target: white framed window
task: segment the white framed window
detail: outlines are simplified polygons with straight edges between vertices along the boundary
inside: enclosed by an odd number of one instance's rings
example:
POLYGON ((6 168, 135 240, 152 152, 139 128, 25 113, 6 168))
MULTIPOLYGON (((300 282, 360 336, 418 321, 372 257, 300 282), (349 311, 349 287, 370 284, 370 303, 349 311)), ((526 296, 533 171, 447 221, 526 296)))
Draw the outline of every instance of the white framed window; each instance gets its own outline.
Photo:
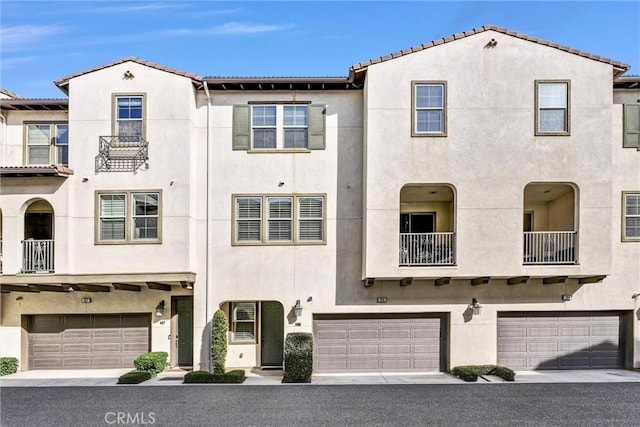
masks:
POLYGON ((274 105, 251 105, 251 132, 252 148, 257 150, 262 149, 304 149, 308 148, 308 123, 309 107, 305 104, 285 105, 278 104, 274 105))
POLYGON ((325 243, 325 195, 251 195, 245 196, 237 195, 233 196, 234 218, 233 244, 245 245, 266 244, 312 244, 325 243))
POLYGON ((161 239, 161 207, 160 202, 162 194, 158 191, 145 192, 137 191, 109 191, 109 192, 96 192, 97 208, 96 217, 97 221, 96 228, 96 243, 107 244, 159 243, 161 239))
POLYGON ((442 136, 446 135, 446 82, 413 82, 412 87, 412 136, 442 136))
POLYGON ((26 165, 47 165, 56 164, 68 166, 68 124, 64 123, 32 123, 26 125, 26 165))
POLYGON ((628 241, 640 241, 640 191, 638 192, 623 192, 623 205, 622 207, 623 211, 623 240, 628 241))
POLYGON ((115 135, 119 136, 122 142, 138 142, 144 135, 144 97, 141 95, 115 95, 115 135))
POLYGON ((232 332, 231 341, 236 342, 256 342, 256 302, 231 302, 232 318, 232 332))
POLYGON ((569 81, 536 81, 536 135, 568 135, 570 118, 569 111, 569 98, 570 90, 569 81))

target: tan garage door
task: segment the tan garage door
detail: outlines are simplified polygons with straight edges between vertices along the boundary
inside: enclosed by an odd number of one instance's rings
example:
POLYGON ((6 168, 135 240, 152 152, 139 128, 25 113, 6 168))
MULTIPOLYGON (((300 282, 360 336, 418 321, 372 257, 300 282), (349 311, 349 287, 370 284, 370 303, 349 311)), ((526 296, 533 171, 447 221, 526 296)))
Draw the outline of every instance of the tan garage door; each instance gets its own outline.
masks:
POLYGON ((378 317, 353 315, 349 316, 321 315, 314 316, 314 371, 320 373, 379 372, 418 372, 439 371, 441 367, 441 336, 442 322, 440 317, 413 315, 390 315, 378 317))
POLYGON ((624 364, 624 317, 620 313, 610 312, 543 313, 528 312, 530 313, 499 313, 497 330, 498 336, 498 364, 517 370, 556 369, 580 369, 621 368, 624 364))
POLYGON ((149 351, 150 314, 94 314, 90 315, 31 315, 27 321, 28 339, 29 369, 72 369, 133 367, 133 359, 143 353, 149 351))

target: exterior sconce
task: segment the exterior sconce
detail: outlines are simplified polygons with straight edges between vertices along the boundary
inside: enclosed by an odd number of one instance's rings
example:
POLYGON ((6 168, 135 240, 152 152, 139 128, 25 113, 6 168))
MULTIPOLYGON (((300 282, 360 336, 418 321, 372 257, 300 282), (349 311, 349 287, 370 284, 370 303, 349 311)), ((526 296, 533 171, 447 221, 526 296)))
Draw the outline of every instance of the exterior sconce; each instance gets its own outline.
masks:
POLYGON ((302 315, 302 307, 300 303, 300 300, 297 300, 296 303, 293 308, 294 314, 297 318, 301 317, 302 315))
POLYGON ((483 306, 480 304, 476 298, 473 298, 470 307, 471 307, 473 311, 473 315, 481 315, 482 313, 483 306))
POLYGON ((164 313, 165 307, 165 301, 163 300, 161 300, 155 309, 156 311, 156 316, 158 317, 162 317, 164 313))

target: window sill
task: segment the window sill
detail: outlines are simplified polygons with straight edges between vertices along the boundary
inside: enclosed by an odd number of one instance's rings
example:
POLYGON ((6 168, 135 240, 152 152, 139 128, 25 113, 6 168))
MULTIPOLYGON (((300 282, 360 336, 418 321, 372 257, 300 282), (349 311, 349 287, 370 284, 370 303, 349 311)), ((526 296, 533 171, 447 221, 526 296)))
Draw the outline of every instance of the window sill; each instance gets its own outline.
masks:
POLYGON ((571 136, 569 132, 537 132, 536 131, 535 136, 545 137, 546 136, 571 136))
POLYGON ((442 132, 424 133, 420 133, 414 132, 410 135, 415 138, 434 137, 444 137, 448 136, 446 132, 442 132))
POLYGON ((120 240, 116 241, 95 241, 94 244, 97 245, 103 245, 107 246, 112 245, 143 245, 156 244, 160 244, 163 242, 160 240, 147 240, 135 241, 120 240))
POLYGON ((251 149, 246 151, 249 154, 285 154, 306 153, 311 153, 312 150, 306 149, 251 149))
POLYGON ((234 246, 311 246, 326 245, 326 241, 294 242, 289 241, 283 242, 240 242, 232 241, 231 245, 234 246))

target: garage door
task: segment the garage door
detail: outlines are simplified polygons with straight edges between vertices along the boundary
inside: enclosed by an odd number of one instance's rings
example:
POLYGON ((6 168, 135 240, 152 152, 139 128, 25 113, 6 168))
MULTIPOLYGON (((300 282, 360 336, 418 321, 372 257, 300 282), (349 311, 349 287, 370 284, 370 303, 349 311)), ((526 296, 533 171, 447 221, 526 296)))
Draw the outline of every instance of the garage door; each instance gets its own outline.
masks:
POLYGON ((29 369, 68 369, 133 367, 133 359, 143 353, 149 351, 150 314, 96 314, 94 315, 37 315, 29 317, 27 328, 29 332, 28 337, 29 369))
POLYGON ((418 317, 419 315, 368 317, 354 315, 350 316, 315 315, 314 320, 314 371, 320 373, 379 372, 416 372, 439 371, 441 366, 441 330, 442 322, 440 317, 418 317))
POLYGON ((624 317, 619 313, 605 312, 581 312, 577 313, 499 313, 497 330, 498 336, 498 364, 517 370, 554 369, 578 369, 621 368, 624 364, 624 317))

